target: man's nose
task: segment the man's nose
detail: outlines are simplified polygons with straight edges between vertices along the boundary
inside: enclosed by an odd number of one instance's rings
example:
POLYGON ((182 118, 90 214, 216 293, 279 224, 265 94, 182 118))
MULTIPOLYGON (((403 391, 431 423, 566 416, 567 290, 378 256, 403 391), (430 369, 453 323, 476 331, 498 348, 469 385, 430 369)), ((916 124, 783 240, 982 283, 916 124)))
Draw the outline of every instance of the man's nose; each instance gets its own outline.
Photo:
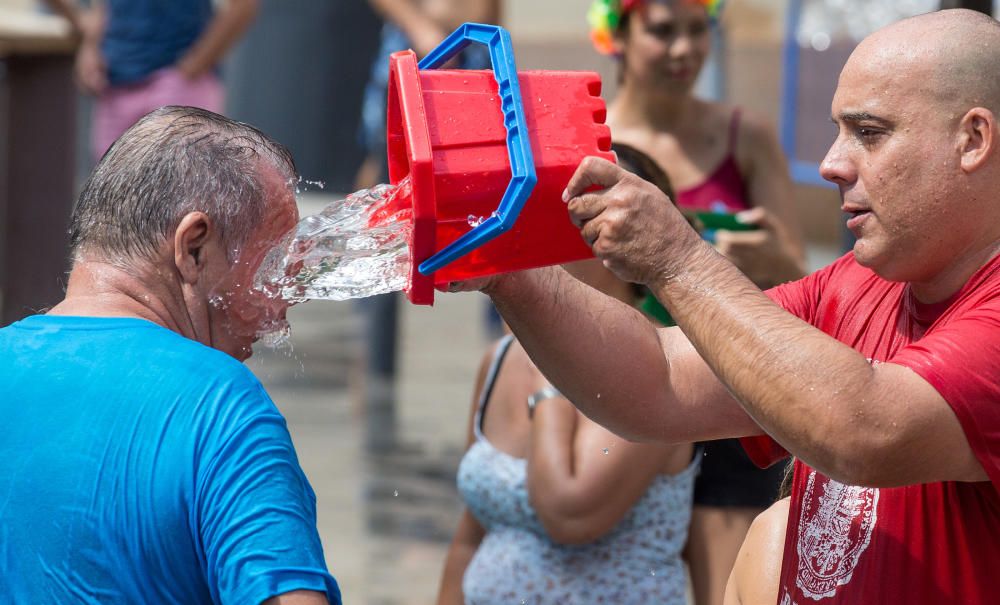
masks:
POLYGON ((848 184, 854 181, 856 177, 853 165, 839 143, 839 138, 833 144, 822 161, 819 168, 820 174, 824 179, 834 183, 839 186, 848 184))

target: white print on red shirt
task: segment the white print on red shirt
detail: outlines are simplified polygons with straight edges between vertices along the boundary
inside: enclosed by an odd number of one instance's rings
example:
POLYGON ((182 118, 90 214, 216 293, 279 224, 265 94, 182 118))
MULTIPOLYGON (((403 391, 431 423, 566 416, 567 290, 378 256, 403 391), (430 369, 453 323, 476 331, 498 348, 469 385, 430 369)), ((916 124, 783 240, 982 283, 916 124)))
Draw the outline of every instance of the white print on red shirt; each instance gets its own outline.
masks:
POLYGON ((821 475, 819 480, 823 494, 815 493, 817 473, 811 470, 805 487, 798 526, 796 585, 806 597, 816 600, 834 596, 839 586, 849 582, 861 556, 868 547, 877 519, 878 489, 845 485, 821 475))

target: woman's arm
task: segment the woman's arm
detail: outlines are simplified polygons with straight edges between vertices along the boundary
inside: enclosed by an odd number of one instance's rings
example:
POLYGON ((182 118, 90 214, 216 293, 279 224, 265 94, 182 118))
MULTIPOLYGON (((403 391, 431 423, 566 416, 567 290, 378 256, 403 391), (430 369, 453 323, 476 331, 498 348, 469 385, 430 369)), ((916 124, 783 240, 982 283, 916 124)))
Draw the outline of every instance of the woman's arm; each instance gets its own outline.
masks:
POLYGON ((528 459, 528 488, 530 500, 548 534, 556 543, 581 544, 594 541, 612 529, 642 496, 658 473, 667 469, 680 472, 690 461, 691 445, 642 444, 629 442, 613 434, 577 412, 568 400, 559 397, 539 402, 534 415, 528 459))
POLYGON ((716 248, 762 289, 800 278, 805 275, 805 256, 800 225, 786 158, 780 147, 775 131, 766 121, 755 116, 744 114, 737 143, 736 160, 746 180, 747 193, 752 210, 740 214, 740 218, 761 228, 754 231, 721 231, 717 233, 716 248))
POLYGON ((447 554, 441 580, 437 602, 438 605, 464 605, 464 597, 462 589, 462 582, 465 571, 475 554, 485 534, 485 530, 467 509, 464 511, 457 527, 447 554))

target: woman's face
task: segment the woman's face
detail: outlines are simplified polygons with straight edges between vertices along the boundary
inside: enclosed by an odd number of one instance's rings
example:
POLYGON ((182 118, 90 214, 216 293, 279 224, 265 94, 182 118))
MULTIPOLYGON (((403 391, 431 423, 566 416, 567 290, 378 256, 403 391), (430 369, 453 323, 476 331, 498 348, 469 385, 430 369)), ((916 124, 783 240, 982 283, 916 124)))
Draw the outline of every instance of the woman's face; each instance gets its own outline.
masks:
POLYGON ((629 86, 639 86, 663 93, 688 93, 692 89, 709 52, 710 45, 709 18, 705 7, 696 0, 647 0, 629 14, 625 30, 618 40, 619 49, 623 56, 624 80, 629 86))

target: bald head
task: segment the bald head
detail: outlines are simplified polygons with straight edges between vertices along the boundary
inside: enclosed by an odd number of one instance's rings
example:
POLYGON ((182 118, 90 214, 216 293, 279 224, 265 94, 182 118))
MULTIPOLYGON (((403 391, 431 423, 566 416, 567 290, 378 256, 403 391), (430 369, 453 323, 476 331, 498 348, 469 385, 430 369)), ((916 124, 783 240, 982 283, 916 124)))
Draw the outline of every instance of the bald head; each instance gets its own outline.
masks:
POLYGON ((865 39, 857 48, 844 68, 862 69, 881 72, 890 85, 902 87, 922 98, 937 102, 942 109, 954 115, 975 106, 985 107, 1000 116, 1000 80, 997 76, 997 68, 1000 64, 1000 22, 982 13, 964 9, 955 9, 929 13, 904 20, 882 29, 865 39))

